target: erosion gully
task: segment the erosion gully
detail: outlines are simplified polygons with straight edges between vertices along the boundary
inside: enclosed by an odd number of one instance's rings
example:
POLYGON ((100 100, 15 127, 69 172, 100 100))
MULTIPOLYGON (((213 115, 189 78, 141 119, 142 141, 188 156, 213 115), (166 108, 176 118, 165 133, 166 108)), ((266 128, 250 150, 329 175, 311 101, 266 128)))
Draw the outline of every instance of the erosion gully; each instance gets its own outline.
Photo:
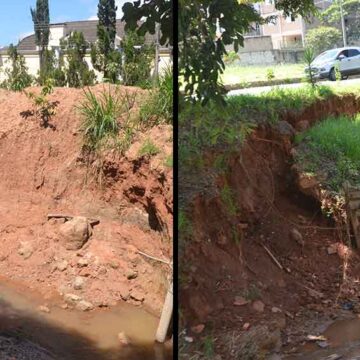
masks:
POLYGON ((47 299, 47 305, 52 310, 48 313, 39 311, 39 307, 44 304, 44 300, 41 296, 1 277, 0 282, 0 335, 16 337, 28 340, 45 349, 57 360, 119 360, 125 359, 164 360, 171 359, 171 347, 154 343, 155 333, 158 325, 159 319, 144 309, 124 303, 120 305, 89 312, 83 312, 61 308, 57 299, 47 299), (131 341, 130 345, 124 345, 119 342, 118 334, 124 332, 131 341))

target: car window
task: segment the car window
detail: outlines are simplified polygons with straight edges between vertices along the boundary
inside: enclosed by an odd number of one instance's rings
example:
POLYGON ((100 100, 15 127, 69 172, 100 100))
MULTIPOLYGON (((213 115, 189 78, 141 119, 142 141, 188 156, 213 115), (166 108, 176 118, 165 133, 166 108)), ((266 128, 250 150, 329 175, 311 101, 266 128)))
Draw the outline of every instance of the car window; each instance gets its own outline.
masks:
POLYGON ((349 49, 349 57, 351 57, 359 55, 360 53, 357 49, 349 49))
POLYGON ((330 60, 335 58, 338 51, 339 50, 329 50, 319 55, 315 60, 316 61, 325 61, 330 60))
POLYGON ((338 56, 341 56, 342 55, 346 57, 349 57, 349 50, 344 50, 340 52, 338 56))

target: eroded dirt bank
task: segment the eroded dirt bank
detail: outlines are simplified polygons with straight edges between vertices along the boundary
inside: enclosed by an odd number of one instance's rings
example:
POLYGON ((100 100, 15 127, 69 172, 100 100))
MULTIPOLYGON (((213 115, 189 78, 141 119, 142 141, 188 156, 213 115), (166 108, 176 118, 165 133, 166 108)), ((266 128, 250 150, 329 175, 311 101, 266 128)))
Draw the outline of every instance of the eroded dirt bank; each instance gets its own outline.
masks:
MULTIPOLYGON (((192 220, 191 234, 188 238, 182 255, 186 262, 180 262, 181 272, 181 284, 182 324, 188 336, 194 339, 195 347, 204 351, 203 344, 212 339, 215 354, 219 354, 224 359, 261 359, 274 351, 296 353, 308 334, 325 330, 324 324, 328 324, 336 318, 344 316, 342 309, 350 302, 353 313, 359 310, 358 279, 360 275, 359 256, 358 251, 351 251, 341 243, 342 238, 332 220, 323 216, 318 201, 301 193, 296 185, 296 175, 293 171, 291 151, 294 135, 329 115, 347 114, 351 115, 360 111, 360 101, 356 96, 333 97, 313 105, 302 112, 283 114, 282 120, 274 126, 260 126, 248 139, 240 151, 229 156, 227 171, 223 174, 214 176, 216 191, 195 197, 189 215, 192 220), (233 204, 229 204, 221 193, 226 185, 231 189, 233 204), (236 216, 231 210, 236 206, 236 216), (339 245, 334 252, 334 244, 339 245)), ((208 154, 209 158, 215 159, 218 154, 208 154)))
MULTIPOLYGON (((50 98, 59 102, 56 115, 51 120, 51 127, 43 128, 35 118, 24 115, 31 109, 31 104, 24 94, 0 91, 0 240, 0 275, 42 293, 45 307, 55 304, 66 307, 63 296, 70 293, 97 307, 107 307, 123 301, 136 305, 141 305, 159 315, 166 291, 168 268, 141 255, 138 251, 163 259, 172 259, 172 169, 165 165, 165 159, 172 154, 172 127, 165 125, 156 127, 145 133, 139 133, 124 157, 110 151, 103 160, 104 176, 101 189, 91 176, 82 149, 82 137, 79 131, 80 119, 75 107, 83 97, 83 90, 57 88, 50 98), (80 250, 67 250, 59 230, 65 220, 47 220, 48 213, 59 213, 98 219, 100 223, 92 228, 92 235, 80 250), (148 137, 160 150, 157 156, 150 157, 140 157, 137 152, 148 137)), ((144 97, 144 92, 136 88, 122 88, 122 90, 137 94, 137 103, 144 97)), ((102 90, 103 85, 92 88, 97 94, 102 90)))

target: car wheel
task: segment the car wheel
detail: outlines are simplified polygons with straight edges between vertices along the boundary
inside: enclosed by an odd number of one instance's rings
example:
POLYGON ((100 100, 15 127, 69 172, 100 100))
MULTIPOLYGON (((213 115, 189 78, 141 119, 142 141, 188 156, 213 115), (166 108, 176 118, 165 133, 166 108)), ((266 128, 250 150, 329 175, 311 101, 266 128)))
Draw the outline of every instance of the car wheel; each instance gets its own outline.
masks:
POLYGON ((336 81, 336 77, 335 70, 336 69, 332 68, 329 75, 329 79, 332 81, 336 81))

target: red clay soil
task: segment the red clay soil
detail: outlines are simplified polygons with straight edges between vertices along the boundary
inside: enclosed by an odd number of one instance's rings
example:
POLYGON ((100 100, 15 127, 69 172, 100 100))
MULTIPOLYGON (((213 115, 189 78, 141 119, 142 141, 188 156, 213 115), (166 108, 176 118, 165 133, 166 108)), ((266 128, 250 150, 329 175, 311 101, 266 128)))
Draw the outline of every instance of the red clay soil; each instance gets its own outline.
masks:
MULTIPOLYGON (((51 127, 43 128, 34 117, 24 117, 24 112, 31 110, 31 103, 24 94, 0 90, 0 236, 1 240, 0 255, 0 274, 11 280, 18 282, 40 292, 49 300, 53 297, 62 303, 57 294, 74 293, 97 306, 108 306, 124 300, 138 305, 143 304, 158 314, 165 296, 168 270, 166 266, 148 259, 136 252, 141 251, 153 256, 164 259, 172 259, 172 169, 165 166, 165 159, 172 154, 172 127, 165 125, 156 127, 144 134, 139 133, 125 156, 118 155, 114 152, 107 154, 103 169, 105 176, 102 189, 89 175, 82 151, 82 138, 79 128, 81 119, 75 107, 83 97, 83 90, 56 88, 50 99, 59 102, 56 115, 50 121, 51 127), (100 223, 93 228, 93 235, 80 251, 65 250, 57 231, 62 221, 47 220, 47 213, 60 213, 99 219, 100 223), (138 149, 148 137, 162 151, 152 158, 138 156, 138 149), (17 252, 24 241, 33 252, 27 259, 17 252), (73 283, 76 276, 83 276, 86 282, 82 290, 74 290, 73 283), (62 271, 56 269, 56 263, 67 261, 66 269, 62 271), (79 266, 78 261, 84 257, 86 265, 79 266)), ((136 93, 138 102, 144 97, 144 91, 136 88, 121 88, 124 92, 136 93)), ((97 93, 104 87, 100 85, 92 89, 97 93)))
POLYGON ((196 348, 208 335, 215 341, 215 352, 222 355, 224 359, 233 358, 225 339, 228 333, 244 334, 243 326, 264 324, 282 330, 284 346, 296 332, 302 334, 306 322, 320 314, 331 312, 344 299, 350 300, 357 306, 359 299, 356 293, 359 284, 354 282, 360 275, 360 257, 358 251, 351 250, 340 244, 341 239, 331 220, 322 216, 320 206, 315 200, 302 194, 295 186, 295 180, 291 170, 291 152, 293 133, 281 130, 288 128, 290 122, 297 130, 307 126, 325 116, 334 113, 334 109, 351 114, 360 111, 360 101, 354 97, 327 100, 298 114, 286 114, 283 121, 274 129, 262 127, 252 134, 238 154, 231 158, 228 175, 217 177, 217 188, 221 190, 226 182, 233 191, 234 200, 239 210, 238 215, 230 216, 220 196, 209 197, 200 195, 194 199, 191 213, 192 225, 192 235, 186 244, 183 257, 187 262, 180 261, 181 277, 180 300, 182 308, 182 326, 187 329, 187 334, 195 338, 196 348), (343 281, 345 259, 344 254, 347 250, 350 255, 347 270, 348 281, 343 281), (328 246, 339 243, 338 253, 329 255, 328 246), (266 306, 254 309, 254 302, 257 298, 266 306), (241 304, 240 296, 249 302, 243 305, 234 305, 236 298, 241 304), (292 234, 295 228, 303 237, 297 240, 292 234), (205 324, 205 330, 196 335, 199 324, 205 324), (265 246, 280 264, 275 262, 263 246, 265 246))

